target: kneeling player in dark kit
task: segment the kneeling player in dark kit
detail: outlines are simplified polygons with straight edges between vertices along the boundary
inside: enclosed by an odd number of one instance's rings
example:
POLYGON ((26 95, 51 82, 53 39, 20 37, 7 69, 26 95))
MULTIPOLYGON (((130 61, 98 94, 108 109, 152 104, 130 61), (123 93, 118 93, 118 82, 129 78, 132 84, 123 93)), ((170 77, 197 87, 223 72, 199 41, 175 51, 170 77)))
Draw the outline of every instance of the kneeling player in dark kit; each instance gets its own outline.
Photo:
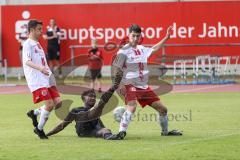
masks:
POLYGON ((55 134, 61 131, 74 120, 76 122, 75 129, 76 127, 76 132, 79 137, 101 137, 107 140, 120 140, 122 139, 126 136, 122 134, 112 134, 111 131, 104 126, 100 118, 103 109, 105 105, 111 97, 114 92, 118 87, 119 84, 121 80, 122 75, 118 75, 115 79, 115 82, 113 86, 101 96, 99 103, 95 106, 94 106, 96 102, 96 95, 93 89, 83 92, 82 96, 81 96, 85 106, 81 107, 75 108, 71 110, 63 121, 48 133, 47 132, 47 136, 50 136, 55 134))

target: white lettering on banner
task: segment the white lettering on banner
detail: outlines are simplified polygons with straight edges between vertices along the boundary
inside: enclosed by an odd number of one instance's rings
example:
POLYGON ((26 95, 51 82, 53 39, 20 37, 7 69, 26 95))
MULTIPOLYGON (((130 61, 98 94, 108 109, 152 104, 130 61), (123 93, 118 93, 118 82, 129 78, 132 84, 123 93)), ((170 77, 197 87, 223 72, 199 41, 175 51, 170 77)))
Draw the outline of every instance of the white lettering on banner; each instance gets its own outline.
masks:
POLYGON ((160 38, 161 33, 163 29, 162 27, 157 27, 156 30, 156 38, 160 38))
MULTIPOLYGON (((62 33, 63 33, 60 38, 62 39, 60 40, 68 40, 66 39, 75 40, 79 39, 78 40, 80 44, 83 43, 84 40, 97 38, 98 39, 104 39, 105 42, 107 42, 112 39, 114 38, 121 39, 125 37, 129 34, 129 29, 127 28, 115 28, 117 29, 109 28, 95 28, 92 26, 91 26, 87 29, 88 28, 72 29, 61 29, 62 33)), ((155 28, 151 27, 147 27, 146 29, 142 28, 142 36, 147 38, 150 39, 163 37, 164 35, 161 34, 164 28, 160 27, 155 28)))
POLYGON ((94 30, 93 26, 91 26, 89 27, 90 37, 91 39, 95 39, 94 34, 95 28, 94 30))
POLYGON ((238 37, 238 33, 239 35, 238 31, 238 27, 236 26, 229 26, 229 37, 233 37, 233 33, 235 33, 235 37, 238 37))
POLYGON ((116 38, 119 39, 123 39, 125 36, 125 32, 123 28, 117 28, 116 31, 116 38))
POLYGON ((113 28, 106 28, 105 31, 105 42, 109 42, 107 41, 114 38, 114 32, 113 28))
POLYGON ((82 41, 88 39, 88 34, 89 36, 88 31, 88 30, 84 28, 80 29, 79 30, 79 43, 80 43, 84 42, 82 41))
POLYGON ((103 29, 104 28, 99 28, 97 29, 96 30, 96 34, 99 35, 95 38, 99 39, 103 39, 104 38, 103 29))
POLYGON ((198 35, 199 38, 203 38, 207 37, 212 38, 218 38, 225 37, 225 38, 229 37, 233 37, 234 34, 234 37, 238 37, 238 27, 236 26, 223 26, 221 22, 218 22, 218 23, 217 27, 213 26, 208 26, 208 24, 207 23, 203 23, 202 32, 202 33, 198 35))
MULTIPOLYGON (((222 25, 221 21, 217 23, 216 26, 212 25, 208 25, 208 24, 204 22, 201 27, 198 27, 198 33, 196 29, 195 31, 196 26, 183 26, 179 25, 175 22, 171 25, 173 26, 173 30, 171 36, 174 39, 179 38, 183 39, 195 37, 202 38, 223 38, 221 37, 227 38, 238 37, 239 31, 238 26, 231 25, 227 26, 222 25)), ((104 42, 108 42, 109 40, 116 39, 121 39, 127 36, 129 32, 128 28, 120 28, 122 27, 114 28, 94 28, 94 26, 89 26, 89 28, 84 28, 62 29, 63 36, 62 34, 61 39, 63 40, 67 40, 65 39, 74 40, 78 40, 81 45, 84 41, 84 40, 96 38, 100 40, 104 40, 104 42)), ((145 27, 147 28, 142 28, 142 36, 146 38, 147 39, 151 39, 155 38, 158 39, 164 37, 166 33, 165 33, 167 28, 159 27, 145 27)))
POLYGON ((146 38, 147 36, 150 40, 151 39, 155 37, 155 32, 154 28, 150 27, 146 29, 145 34, 146 32, 146 38))
POLYGON ((76 29, 74 29, 74 32, 72 36, 72 30, 68 30, 68 35, 70 36, 68 36, 70 40, 77 40, 78 39, 78 35, 77 34, 78 30, 76 29))
POLYGON ((182 38, 190 38, 192 37, 192 33, 195 29, 195 27, 187 27, 179 26, 178 28, 176 23, 173 23, 173 32, 171 36, 171 38, 179 38, 177 37, 182 38))
POLYGON ((68 30, 64 29, 61 28, 62 35, 61 33, 60 38, 60 39, 64 40, 67 39, 67 31, 68 30))

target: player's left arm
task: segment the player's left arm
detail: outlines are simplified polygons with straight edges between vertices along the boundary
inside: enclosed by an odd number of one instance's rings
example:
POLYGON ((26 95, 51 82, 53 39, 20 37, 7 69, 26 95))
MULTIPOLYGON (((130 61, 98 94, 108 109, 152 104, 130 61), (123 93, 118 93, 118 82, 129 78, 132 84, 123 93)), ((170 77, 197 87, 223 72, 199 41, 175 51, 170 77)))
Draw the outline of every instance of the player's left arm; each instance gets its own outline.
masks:
MULTIPOLYGON (((88 121, 90 119, 94 119, 100 117, 102 113, 102 111, 104 107, 108 102, 109 100, 112 96, 114 92, 118 87, 120 83, 122 78, 122 74, 119 74, 118 77, 116 77, 111 87, 112 88, 110 88, 103 94, 102 95, 99 102, 97 102, 99 103, 92 108, 90 112, 86 112, 88 113, 87 117, 88 121)), ((84 120, 84 116, 82 116, 83 120, 87 121, 86 120, 86 117, 84 120)))
POLYGON ((119 53, 114 59, 112 63, 112 79, 113 85, 115 88, 116 89, 118 88, 121 82, 123 75, 123 67, 127 59, 127 56, 125 54, 121 53, 119 53))
POLYGON ((169 26, 167 30, 166 36, 158 43, 153 46, 152 49, 152 54, 158 52, 160 49, 164 44, 170 37, 171 32, 173 27, 171 26, 169 26))
POLYGON ((119 54, 115 59, 112 67, 116 68, 116 70, 113 69, 114 73, 117 73, 115 74, 114 75, 113 82, 111 87, 103 94, 102 95, 98 104, 93 107, 89 112, 85 112, 87 113, 87 116, 84 112, 81 117, 82 119, 80 120, 86 121, 88 120, 97 118, 101 116, 103 108, 107 104, 109 100, 112 96, 114 92, 119 86, 121 82, 123 76, 123 72, 119 66, 121 66, 124 62, 126 57, 120 57, 125 55, 119 54))

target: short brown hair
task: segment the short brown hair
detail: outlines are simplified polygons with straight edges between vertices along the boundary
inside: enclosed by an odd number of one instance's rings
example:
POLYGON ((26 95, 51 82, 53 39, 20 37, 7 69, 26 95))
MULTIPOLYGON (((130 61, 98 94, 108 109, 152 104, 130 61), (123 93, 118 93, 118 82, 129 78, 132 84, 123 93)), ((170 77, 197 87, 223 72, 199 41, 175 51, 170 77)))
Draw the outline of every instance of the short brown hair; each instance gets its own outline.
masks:
POLYGON ((140 26, 136 24, 132 24, 129 28, 129 33, 134 32, 139 33, 143 32, 142 31, 140 26))
POLYGON ((30 34, 30 29, 34 29, 38 26, 36 25, 43 25, 43 22, 41 21, 35 20, 37 19, 33 19, 29 21, 28 24, 28 31, 30 34))

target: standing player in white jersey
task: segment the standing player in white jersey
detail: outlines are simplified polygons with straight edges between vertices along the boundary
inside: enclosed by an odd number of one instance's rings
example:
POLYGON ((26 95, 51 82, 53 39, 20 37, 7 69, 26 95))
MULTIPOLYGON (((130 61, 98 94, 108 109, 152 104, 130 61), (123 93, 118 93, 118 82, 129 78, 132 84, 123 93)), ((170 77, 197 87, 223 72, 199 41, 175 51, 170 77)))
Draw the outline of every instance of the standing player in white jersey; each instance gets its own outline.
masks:
POLYGON ((167 109, 161 102, 159 98, 152 90, 148 85, 148 76, 149 72, 147 68, 148 57, 149 58, 151 54, 156 53, 170 37, 170 33, 173 27, 168 27, 166 36, 158 43, 151 48, 148 48, 141 45, 138 45, 141 38, 141 29, 138 25, 134 24, 129 28, 129 43, 124 46, 119 50, 115 59, 113 63, 113 71, 116 77, 120 77, 117 75, 123 75, 122 82, 125 91, 124 93, 125 101, 127 108, 123 115, 120 123, 119 134, 121 134, 121 137, 125 137, 128 126, 131 120, 131 118, 136 109, 137 100, 143 108, 148 105, 155 109, 159 114, 159 122, 162 129, 162 136, 173 135, 182 135, 182 133, 176 130, 168 132, 168 126, 167 109))
POLYGON ((55 78, 51 72, 46 60, 45 54, 39 42, 38 41, 42 34, 42 22, 35 20, 29 20, 28 27, 29 37, 26 41, 23 46, 23 51, 22 62, 27 83, 29 88, 32 93, 33 97, 33 102, 36 103, 44 101, 44 105, 38 109, 32 110, 27 113, 27 114, 32 120, 34 127, 34 132, 38 135, 40 139, 48 139, 43 130, 43 128, 48 118, 51 111, 56 107, 61 107, 61 102, 60 97, 56 85, 55 78), (37 115, 40 115, 39 124, 37 120, 37 115))

